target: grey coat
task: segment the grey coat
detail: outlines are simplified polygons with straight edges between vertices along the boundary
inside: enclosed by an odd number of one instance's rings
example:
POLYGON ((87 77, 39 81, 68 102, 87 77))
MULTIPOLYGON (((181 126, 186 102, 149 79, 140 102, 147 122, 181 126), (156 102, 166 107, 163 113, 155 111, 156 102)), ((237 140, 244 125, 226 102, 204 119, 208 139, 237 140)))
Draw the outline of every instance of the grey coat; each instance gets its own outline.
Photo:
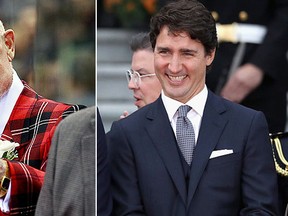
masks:
POLYGON ((57 128, 54 136, 52 140, 52 145, 50 150, 45 179, 37 204, 36 216, 56 216, 60 215, 79 216, 86 216, 95 215, 95 107, 87 108, 68 117, 61 122, 57 128))

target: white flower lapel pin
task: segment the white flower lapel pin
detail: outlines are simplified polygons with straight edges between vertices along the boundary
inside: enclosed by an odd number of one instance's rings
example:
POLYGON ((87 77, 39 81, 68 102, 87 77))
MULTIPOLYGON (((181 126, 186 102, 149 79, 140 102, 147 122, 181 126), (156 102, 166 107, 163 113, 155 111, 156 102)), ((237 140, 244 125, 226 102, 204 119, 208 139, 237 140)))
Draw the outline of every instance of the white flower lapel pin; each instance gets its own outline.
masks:
POLYGON ((17 143, 4 140, 0 140, 0 158, 11 160, 16 159, 14 158, 18 158, 18 153, 16 149, 15 148, 20 145, 17 143))

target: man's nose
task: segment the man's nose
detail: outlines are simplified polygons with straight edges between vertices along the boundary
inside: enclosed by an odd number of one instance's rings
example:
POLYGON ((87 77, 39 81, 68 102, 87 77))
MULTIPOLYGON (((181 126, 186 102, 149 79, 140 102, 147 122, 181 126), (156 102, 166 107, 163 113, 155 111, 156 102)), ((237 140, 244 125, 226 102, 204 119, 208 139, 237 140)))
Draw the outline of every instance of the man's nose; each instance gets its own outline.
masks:
POLYGON ((128 88, 132 90, 134 89, 138 89, 139 87, 134 83, 132 79, 130 79, 130 81, 128 83, 128 88))
POLYGON ((168 67, 169 70, 173 73, 177 73, 182 70, 182 65, 180 59, 177 55, 173 55, 171 59, 170 60, 168 67))

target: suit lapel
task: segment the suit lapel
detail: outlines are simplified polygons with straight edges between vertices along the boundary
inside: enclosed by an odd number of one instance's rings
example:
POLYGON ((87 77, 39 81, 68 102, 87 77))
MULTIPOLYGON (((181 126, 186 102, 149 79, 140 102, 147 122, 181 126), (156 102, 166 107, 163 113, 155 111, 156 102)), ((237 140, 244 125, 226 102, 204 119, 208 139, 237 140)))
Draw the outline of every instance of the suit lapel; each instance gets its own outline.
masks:
POLYGON ((24 82, 23 81, 24 87, 24 88, 19 97, 15 105, 7 123, 1 137, 3 139, 8 140, 12 142, 16 142, 20 144, 20 146, 16 148, 19 151, 20 148, 24 148, 28 143, 27 142, 29 141, 30 137, 29 138, 30 133, 23 133, 23 131, 27 125, 31 125, 30 120, 31 122, 31 113, 32 113, 37 100, 37 96, 35 92, 24 82), (25 119, 23 119, 23 116, 25 116, 25 119), (26 124, 23 123, 25 122, 26 124))
POLYGON ((188 194, 187 207, 189 206, 201 177, 209 160, 211 153, 214 149, 225 126, 227 122, 221 115, 226 109, 219 99, 213 94, 209 92, 207 101, 205 107, 198 139, 192 163, 190 179, 189 184, 188 194))
POLYGON ((11 142, 15 142, 12 135, 9 121, 8 121, 3 132, 1 136, 1 139, 10 141, 11 142))
POLYGON ((187 192, 183 169, 182 166, 180 157, 177 148, 177 144, 172 127, 171 127, 167 113, 162 102, 161 97, 153 104, 152 109, 147 113, 147 117, 149 121, 147 125, 146 129, 159 153, 159 154, 163 161, 184 203, 186 203, 187 192))

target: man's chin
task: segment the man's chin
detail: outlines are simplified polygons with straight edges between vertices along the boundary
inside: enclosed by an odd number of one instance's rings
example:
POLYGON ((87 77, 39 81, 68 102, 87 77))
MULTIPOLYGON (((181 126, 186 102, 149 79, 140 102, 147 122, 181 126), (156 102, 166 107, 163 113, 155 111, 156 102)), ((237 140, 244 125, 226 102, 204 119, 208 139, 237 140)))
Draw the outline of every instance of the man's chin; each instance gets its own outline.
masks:
POLYGON ((136 102, 135 100, 135 104, 134 102, 135 106, 137 106, 138 109, 143 107, 144 106, 145 106, 144 102, 141 100, 137 100, 136 102))

